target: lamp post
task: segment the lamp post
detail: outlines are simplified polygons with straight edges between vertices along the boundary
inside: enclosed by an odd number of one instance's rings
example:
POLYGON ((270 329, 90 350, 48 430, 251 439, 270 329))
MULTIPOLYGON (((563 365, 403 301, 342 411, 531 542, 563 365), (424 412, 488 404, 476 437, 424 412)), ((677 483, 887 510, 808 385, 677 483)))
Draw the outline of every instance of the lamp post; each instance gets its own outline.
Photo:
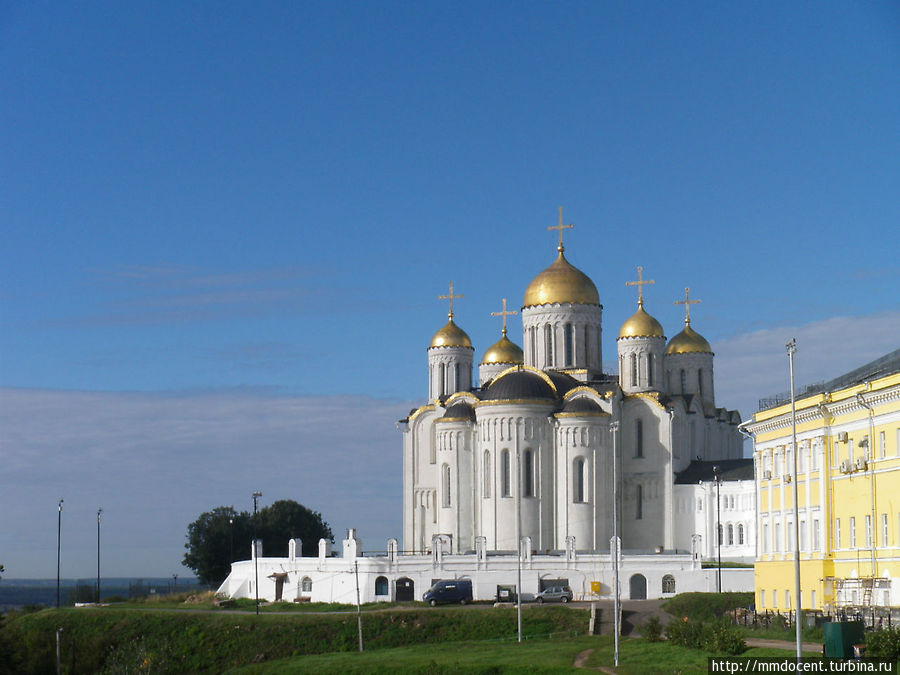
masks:
POLYGON ((716 487, 716 529, 717 551, 718 568, 717 569, 717 592, 722 593, 721 570, 721 553, 722 535, 720 511, 720 467, 716 464, 712 469, 714 474, 716 487))
POLYGON ((100 538, 101 520, 102 508, 98 508, 97 515, 97 574, 96 597, 96 602, 100 603, 100 538))
POLYGON ((259 601, 258 578, 258 560, 257 527, 258 499, 262 496, 262 492, 256 491, 252 494, 254 509, 254 514, 252 551, 254 560, 255 570, 255 589, 256 615, 259 615, 259 601))
POLYGON ((516 495, 516 534, 517 556, 517 585, 516 590, 517 612, 517 639, 520 644, 522 641, 522 611, 521 607, 522 583, 522 564, 521 499, 522 484, 521 475, 521 462, 517 428, 516 435, 516 474, 517 478, 516 495))
POLYGON ((234 521, 233 517, 229 518, 230 534, 229 564, 234 562, 233 545, 233 525, 234 521))
POLYGON ((618 667, 619 663, 620 606, 619 561, 620 542, 619 537, 618 512, 618 501, 619 500, 617 466, 617 432, 619 428, 619 421, 613 421, 609 426, 612 434, 613 446, 612 476, 613 480, 613 536, 611 549, 613 560, 614 582, 614 658, 615 666, 618 667))
POLYGON ((60 499, 58 502, 58 530, 57 563, 57 573, 56 596, 56 607, 60 608, 60 564, 61 542, 61 519, 62 507, 64 500, 60 499))
POLYGON ((796 340, 793 338, 785 344, 789 358, 790 375, 791 409, 792 435, 793 471, 794 533, 795 545, 794 549, 795 569, 795 601, 796 605, 795 616, 796 655, 798 660, 802 658, 802 636, 801 623, 802 619, 801 600, 800 546, 799 535, 799 513, 797 475, 798 467, 798 457, 794 382, 794 354, 796 350, 796 340))

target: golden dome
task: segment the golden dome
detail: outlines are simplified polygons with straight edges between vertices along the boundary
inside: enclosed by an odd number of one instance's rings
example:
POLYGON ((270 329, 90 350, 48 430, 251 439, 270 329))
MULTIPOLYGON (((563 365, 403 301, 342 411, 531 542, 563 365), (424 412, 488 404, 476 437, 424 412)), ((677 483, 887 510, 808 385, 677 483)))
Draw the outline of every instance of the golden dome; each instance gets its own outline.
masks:
POLYGON ((666 349, 666 355, 677 354, 700 353, 705 353, 712 354, 711 346, 706 339, 692 329, 689 321, 686 321, 684 329, 670 340, 666 349))
POLYGON ((648 337, 665 338, 662 326, 657 320, 646 312, 643 308, 643 303, 639 302, 638 310, 622 325, 618 338, 637 337, 648 337))
POLYGON ((522 349, 509 340, 504 329, 501 339, 493 345, 486 351, 480 364, 524 364, 524 354, 522 349))
POLYGON ((599 297, 596 287, 589 277, 569 263, 565 258, 563 252, 560 247, 558 257, 552 264, 533 279, 526 290, 523 306, 527 307, 532 306, 557 303, 588 304, 599 305, 599 297))
POLYGON ((446 325, 439 330, 433 337, 430 346, 431 348, 438 347, 472 347, 471 341, 468 335, 454 323, 451 317, 446 325))

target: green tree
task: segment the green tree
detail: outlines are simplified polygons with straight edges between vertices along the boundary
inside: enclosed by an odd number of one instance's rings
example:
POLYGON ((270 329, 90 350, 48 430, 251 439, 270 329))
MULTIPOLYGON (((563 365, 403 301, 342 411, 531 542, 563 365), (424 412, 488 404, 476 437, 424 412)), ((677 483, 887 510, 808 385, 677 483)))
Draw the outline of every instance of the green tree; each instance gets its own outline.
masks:
POLYGON ((229 575, 232 561, 249 559, 251 551, 251 542, 255 530, 257 538, 262 539, 264 556, 281 557, 287 556, 289 538, 301 538, 303 555, 316 555, 319 538, 333 541, 333 536, 330 528, 319 513, 311 510, 292 500, 282 500, 260 509, 255 519, 252 513, 246 511, 238 512, 232 507, 221 506, 200 515, 197 520, 189 524, 183 565, 194 571, 202 585, 217 586, 229 575))

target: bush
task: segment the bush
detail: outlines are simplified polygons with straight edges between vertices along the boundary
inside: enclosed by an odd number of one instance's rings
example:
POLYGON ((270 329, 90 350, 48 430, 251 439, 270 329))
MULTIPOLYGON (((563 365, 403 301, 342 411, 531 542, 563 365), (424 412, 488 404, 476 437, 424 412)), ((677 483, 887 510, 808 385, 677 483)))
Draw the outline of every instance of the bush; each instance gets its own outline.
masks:
POLYGON ((658 642, 662 640, 662 634, 663 628, 659 618, 655 616, 651 616, 640 628, 640 631, 643 638, 651 642, 658 642))
POLYGON ((704 593, 696 592, 694 593, 682 593, 672 598, 662 606, 665 611, 678 618, 687 617, 692 621, 712 621, 722 617, 725 612, 741 607, 748 607, 754 605, 754 592, 704 593))
POLYGON ((678 620, 672 621, 666 626, 665 635, 670 643, 676 645, 690 648, 699 649, 703 649, 703 640, 704 624, 701 622, 695 622, 689 621, 686 616, 684 620, 678 620))
POLYGON ((730 656, 740 654, 746 650, 746 645, 743 637, 738 628, 730 626, 726 621, 719 621, 708 624, 686 620, 669 622, 665 630, 666 636, 671 644, 696 649, 701 649, 716 655, 726 655, 730 656))
POLYGON ((896 661, 900 658, 900 629, 891 628, 870 632, 866 634, 866 656, 886 658, 896 661))

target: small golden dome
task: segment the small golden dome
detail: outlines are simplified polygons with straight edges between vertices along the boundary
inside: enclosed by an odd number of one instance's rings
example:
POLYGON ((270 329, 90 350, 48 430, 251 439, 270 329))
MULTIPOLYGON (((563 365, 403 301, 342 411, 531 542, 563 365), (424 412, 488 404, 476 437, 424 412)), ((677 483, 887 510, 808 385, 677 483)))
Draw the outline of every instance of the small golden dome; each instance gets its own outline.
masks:
POLYGON ((569 263, 565 258, 562 249, 556 260, 532 280, 525 293, 523 306, 527 307, 532 306, 557 303, 588 304, 599 305, 599 294, 594 284, 589 277, 569 263))
POLYGON ((686 321, 684 329, 670 340, 666 349, 666 355, 696 353, 705 353, 712 354, 711 346, 706 339, 692 329, 689 321, 686 321))
POLYGON ((640 302, 637 312, 630 317, 622 326, 619 334, 619 338, 635 337, 646 337, 665 338, 662 326, 657 320, 646 312, 643 308, 643 303, 640 302))
POLYGON ((468 335, 454 323, 451 317, 446 325, 437 332, 432 339, 430 346, 431 348, 438 347, 472 347, 471 341, 468 335))
POLYGON ((489 348, 485 353, 481 363, 485 365, 494 364, 524 364, 524 354, 522 349, 509 340, 504 329, 501 339, 489 348))

